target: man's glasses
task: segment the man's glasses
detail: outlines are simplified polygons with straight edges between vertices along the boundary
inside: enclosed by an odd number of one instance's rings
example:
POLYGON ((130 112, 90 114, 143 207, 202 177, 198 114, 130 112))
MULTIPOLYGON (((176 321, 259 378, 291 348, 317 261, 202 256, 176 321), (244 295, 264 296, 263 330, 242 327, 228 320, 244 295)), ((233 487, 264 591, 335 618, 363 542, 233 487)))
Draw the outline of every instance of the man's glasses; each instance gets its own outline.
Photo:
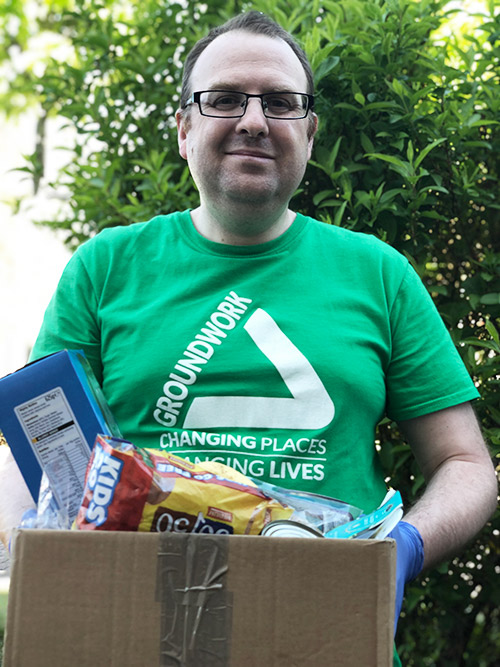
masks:
POLYGON ((298 119, 305 118, 314 105, 314 96, 305 93, 287 92, 268 93, 259 95, 225 90, 194 91, 185 106, 192 104, 197 104, 202 115, 219 118, 238 118, 244 115, 250 98, 260 98, 263 112, 265 117, 275 119, 298 119))

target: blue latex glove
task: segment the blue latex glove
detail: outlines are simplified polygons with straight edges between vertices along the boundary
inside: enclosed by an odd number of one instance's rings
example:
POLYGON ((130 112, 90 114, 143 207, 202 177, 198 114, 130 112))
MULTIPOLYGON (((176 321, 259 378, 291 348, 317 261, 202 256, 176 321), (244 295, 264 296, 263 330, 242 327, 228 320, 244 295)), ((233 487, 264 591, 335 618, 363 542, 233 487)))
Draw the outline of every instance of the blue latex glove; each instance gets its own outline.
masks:
POLYGON ((396 541, 397 552, 396 565, 396 599, 395 610, 394 633, 395 635, 404 595, 404 589, 406 584, 416 578, 421 571, 423 566, 424 554, 423 540, 418 530, 411 524, 401 520, 388 536, 396 541))

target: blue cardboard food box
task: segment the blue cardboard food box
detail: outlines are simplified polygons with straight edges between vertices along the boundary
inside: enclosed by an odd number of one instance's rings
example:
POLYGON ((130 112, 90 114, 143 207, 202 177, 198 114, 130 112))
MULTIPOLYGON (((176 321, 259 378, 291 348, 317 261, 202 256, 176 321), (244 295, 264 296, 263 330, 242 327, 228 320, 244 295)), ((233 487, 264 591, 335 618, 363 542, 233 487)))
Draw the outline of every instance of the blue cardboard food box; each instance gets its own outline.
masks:
POLYGON ((38 501, 42 471, 46 473, 58 507, 66 511, 70 519, 76 516, 83 492, 86 468, 96 437, 99 433, 119 437, 119 430, 88 362, 82 351, 64 350, 29 364, 17 371, 0 379, 0 427, 34 500, 38 501))

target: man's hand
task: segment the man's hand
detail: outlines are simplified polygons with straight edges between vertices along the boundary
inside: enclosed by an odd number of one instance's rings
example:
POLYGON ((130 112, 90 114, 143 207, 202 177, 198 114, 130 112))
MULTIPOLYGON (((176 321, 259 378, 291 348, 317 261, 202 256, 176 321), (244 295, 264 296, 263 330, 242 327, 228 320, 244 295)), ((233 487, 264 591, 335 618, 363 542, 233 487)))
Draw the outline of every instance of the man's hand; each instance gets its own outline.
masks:
POLYGON ((394 628, 394 634, 396 633, 397 625, 400 614, 404 596, 405 585, 417 577, 423 568, 424 554, 423 541, 421 535, 413 525, 401 520, 398 524, 388 536, 396 541, 397 554, 396 561, 396 594, 394 628))

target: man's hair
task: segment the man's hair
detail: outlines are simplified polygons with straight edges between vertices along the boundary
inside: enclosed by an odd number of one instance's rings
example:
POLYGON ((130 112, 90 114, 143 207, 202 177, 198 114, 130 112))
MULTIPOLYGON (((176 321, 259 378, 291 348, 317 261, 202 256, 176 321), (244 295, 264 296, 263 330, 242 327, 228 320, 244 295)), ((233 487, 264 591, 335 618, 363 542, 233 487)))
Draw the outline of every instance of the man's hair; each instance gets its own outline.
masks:
POLYGON ((307 79, 307 93, 314 94, 314 80, 311 66, 304 51, 290 34, 276 22, 261 12, 253 10, 232 18, 222 25, 214 28, 203 38, 198 41, 189 53, 186 59, 183 72, 180 108, 184 108, 187 103, 191 93, 190 86, 191 73, 199 57, 209 44, 219 36, 232 31, 239 30, 274 38, 282 39, 290 46, 302 65, 307 79))

